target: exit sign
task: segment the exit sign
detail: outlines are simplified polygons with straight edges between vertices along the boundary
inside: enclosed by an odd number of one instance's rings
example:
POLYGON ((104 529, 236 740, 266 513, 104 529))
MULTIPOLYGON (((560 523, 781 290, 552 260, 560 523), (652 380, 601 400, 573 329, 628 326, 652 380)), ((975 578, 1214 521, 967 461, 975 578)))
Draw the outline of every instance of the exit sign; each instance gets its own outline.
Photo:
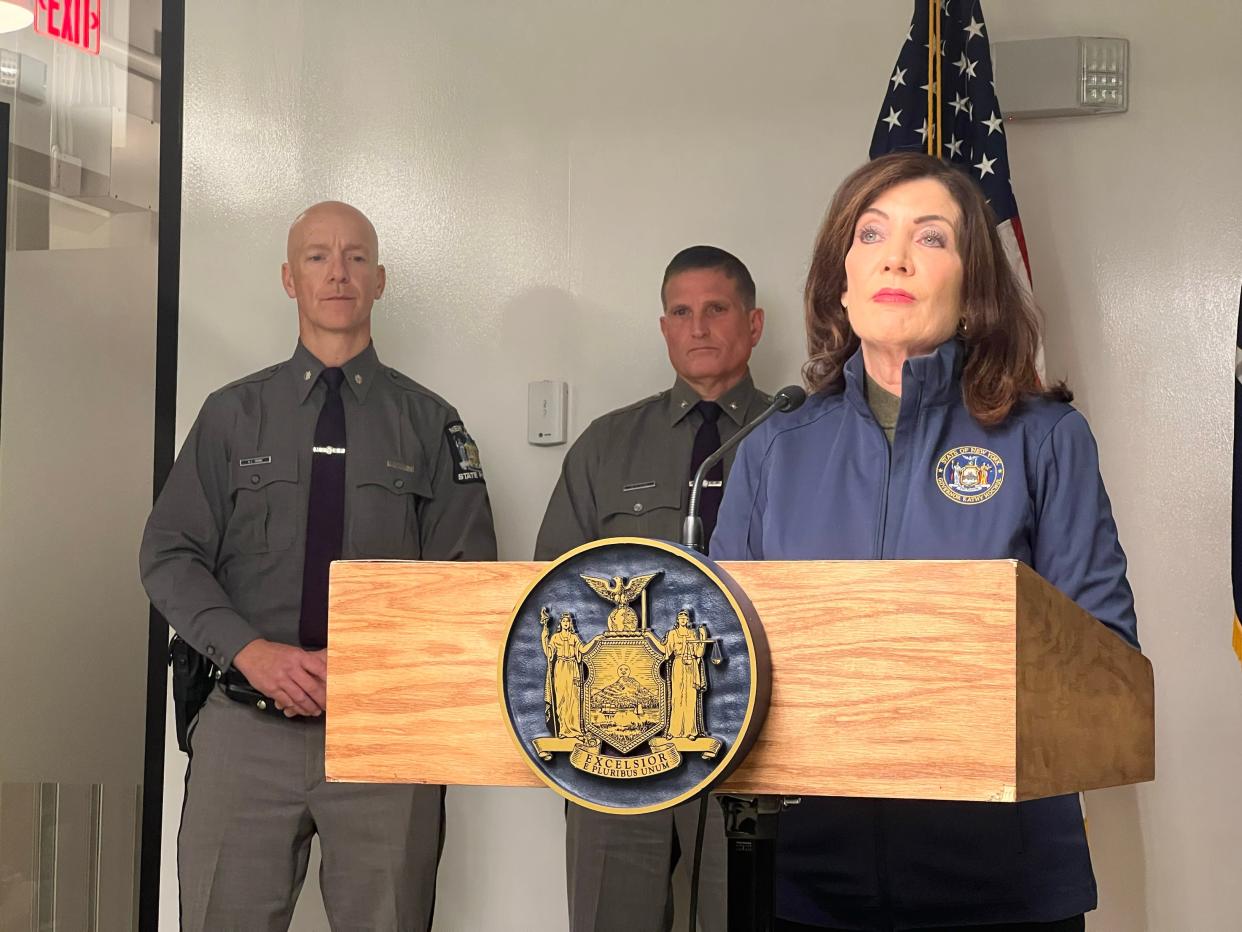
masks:
POLYGON ((35 32, 97 56, 100 51, 101 0, 36 0, 35 11, 35 32))

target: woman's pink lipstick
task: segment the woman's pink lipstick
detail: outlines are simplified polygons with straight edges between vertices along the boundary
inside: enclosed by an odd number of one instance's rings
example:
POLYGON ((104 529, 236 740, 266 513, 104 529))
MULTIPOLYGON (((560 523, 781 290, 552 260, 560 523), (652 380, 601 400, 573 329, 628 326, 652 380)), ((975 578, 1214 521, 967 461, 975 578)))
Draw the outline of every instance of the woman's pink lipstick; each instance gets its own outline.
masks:
POLYGON ((903 290, 886 288, 879 291, 874 294, 872 300, 881 303, 911 303, 915 301, 915 296, 903 290))

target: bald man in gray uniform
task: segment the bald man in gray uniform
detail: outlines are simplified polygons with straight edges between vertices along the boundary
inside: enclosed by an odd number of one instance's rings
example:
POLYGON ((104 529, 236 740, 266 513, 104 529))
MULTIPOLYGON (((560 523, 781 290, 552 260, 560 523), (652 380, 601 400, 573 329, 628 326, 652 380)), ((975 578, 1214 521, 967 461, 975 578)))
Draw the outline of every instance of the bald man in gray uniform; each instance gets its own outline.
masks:
POLYGON ((312 835, 321 837, 323 903, 333 930, 428 930, 443 832, 443 787, 325 783, 327 565, 336 557, 488 561, 497 557, 493 521, 476 447, 454 409, 435 394, 380 362, 371 343, 371 310, 386 286, 375 230, 364 214, 346 204, 325 201, 300 215, 290 229, 282 283, 298 309, 299 341, 292 357, 215 391, 205 402, 146 525, 140 556, 142 579, 153 604, 186 641, 221 671, 221 679, 191 727, 191 754, 178 848, 182 930, 196 931, 286 929, 304 878, 312 835))
MULTIPOLYGON (((693 246, 677 254, 666 269, 661 291, 664 312, 659 323, 677 379, 672 388, 594 420, 569 450, 538 535, 535 558, 548 561, 585 542, 625 535, 679 541, 692 475, 704 458, 770 404, 770 397, 754 387, 748 368, 750 354, 762 335, 765 312, 756 306, 755 283, 738 258, 714 246, 693 246)), ((665 932, 672 927, 673 904, 670 880, 676 849, 687 863, 693 860, 699 803, 694 802, 663 812, 632 816, 603 814, 571 804, 567 811, 567 866, 571 932, 665 932)), ((726 932, 726 847, 720 806, 710 799, 701 868, 699 918, 703 932, 726 932)), ((732 456, 708 475, 703 494, 704 540, 709 540, 732 456)))

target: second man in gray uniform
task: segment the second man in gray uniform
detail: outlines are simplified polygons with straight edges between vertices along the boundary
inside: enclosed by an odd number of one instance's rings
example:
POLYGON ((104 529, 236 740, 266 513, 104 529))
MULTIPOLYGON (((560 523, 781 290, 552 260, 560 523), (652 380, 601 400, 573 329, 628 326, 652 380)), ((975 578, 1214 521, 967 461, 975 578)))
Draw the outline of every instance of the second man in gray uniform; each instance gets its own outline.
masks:
MULTIPOLYGON (((734 255, 712 246, 694 246, 677 253, 666 269, 661 290, 663 309, 660 325, 677 378, 672 388, 594 420, 569 450, 540 528, 534 558, 548 561, 583 543, 605 537, 636 536, 678 541, 688 499, 690 477, 704 457, 770 404, 770 398, 754 387, 747 364, 763 332, 764 311, 756 305, 755 283, 745 266, 734 255)), ((698 802, 667 811, 635 816, 608 815, 570 804, 567 814, 567 864, 570 923, 573 932, 661 932, 670 928, 673 910, 671 880, 677 849, 688 864, 693 860, 698 802)), ((719 805, 709 800, 700 882, 699 917, 703 932, 725 932, 725 838, 719 805)), ((709 539, 731 456, 717 474, 710 472, 703 495, 704 539, 709 539)))

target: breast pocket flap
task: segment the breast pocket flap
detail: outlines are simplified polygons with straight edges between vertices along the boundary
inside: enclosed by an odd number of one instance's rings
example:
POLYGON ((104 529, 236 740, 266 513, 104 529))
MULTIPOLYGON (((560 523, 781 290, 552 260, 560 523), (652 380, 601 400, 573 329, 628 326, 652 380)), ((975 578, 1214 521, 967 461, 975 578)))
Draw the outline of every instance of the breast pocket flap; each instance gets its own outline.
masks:
POLYGON ((393 458, 363 459, 353 471, 357 487, 381 487, 395 495, 413 495, 426 499, 433 499, 432 488, 429 478, 421 467, 393 458))
POLYGON ((231 465, 232 486, 234 491, 247 490, 261 490, 276 482, 298 482, 298 463, 296 457, 292 456, 277 457, 273 456, 252 456, 234 460, 231 465))
POLYGON ((598 501, 600 518, 604 519, 621 514, 636 515, 644 515, 653 510, 663 508, 682 509, 682 490, 677 484, 666 482, 655 482, 635 480, 601 492, 598 501))

